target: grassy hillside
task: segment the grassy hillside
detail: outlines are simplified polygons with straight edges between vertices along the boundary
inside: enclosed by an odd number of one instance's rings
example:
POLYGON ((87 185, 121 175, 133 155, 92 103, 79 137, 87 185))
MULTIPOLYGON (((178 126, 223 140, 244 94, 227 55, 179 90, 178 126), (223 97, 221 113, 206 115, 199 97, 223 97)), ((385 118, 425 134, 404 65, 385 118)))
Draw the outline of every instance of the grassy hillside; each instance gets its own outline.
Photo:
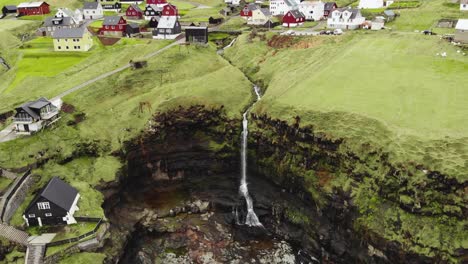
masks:
POLYGON ((285 40, 294 43, 291 49, 273 49, 258 38, 251 43, 247 42, 247 35, 243 35, 233 48, 227 50, 226 56, 255 79, 262 81, 267 89, 264 98, 256 110, 288 120, 300 113, 302 120, 314 125, 317 131, 329 134, 333 137, 347 138, 350 146, 358 148, 365 141, 382 147, 392 152, 394 161, 406 161, 410 160, 427 165, 429 169, 438 170, 455 177, 466 178, 468 166, 465 162, 468 154, 467 138, 468 88, 465 75, 468 70, 468 57, 458 53, 456 48, 436 37, 426 37, 418 34, 394 33, 350 33, 338 38, 320 37, 298 40, 285 40), (441 52, 447 52, 447 59, 435 55, 441 52))

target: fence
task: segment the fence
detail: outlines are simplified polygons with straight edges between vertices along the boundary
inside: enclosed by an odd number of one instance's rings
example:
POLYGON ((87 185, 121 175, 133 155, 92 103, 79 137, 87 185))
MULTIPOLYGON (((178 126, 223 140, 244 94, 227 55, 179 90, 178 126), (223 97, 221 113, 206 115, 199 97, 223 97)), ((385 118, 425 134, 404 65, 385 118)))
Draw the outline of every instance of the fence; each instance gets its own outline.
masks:
POLYGON ((4 201, 4 203, 1 214, 0 215, 0 220, 3 220, 1 221, 6 222, 5 218, 4 218, 6 210, 10 202, 10 200, 14 195, 23 183, 28 177, 30 174, 30 170, 28 170, 19 180, 7 196, 4 201))
POLYGON ((77 237, 62 240, 48 243, 46 245, 47 247, 54 246, 62 245, 79 241, 96 233, 101 225, 105 221, 101 218, 83 217, 78 217, 74 218, 78 221, 91 222, 98 222, 96 226, 93 230, 81 235, 77 237))

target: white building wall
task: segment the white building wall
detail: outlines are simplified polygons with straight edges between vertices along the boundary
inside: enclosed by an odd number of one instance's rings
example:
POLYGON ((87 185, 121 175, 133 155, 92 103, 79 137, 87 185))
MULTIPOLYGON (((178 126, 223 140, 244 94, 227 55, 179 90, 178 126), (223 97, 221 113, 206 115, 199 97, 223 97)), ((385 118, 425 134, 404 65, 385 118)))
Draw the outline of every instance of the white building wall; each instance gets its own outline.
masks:
MULTIPOLYGON (((293 9, 294 8, 289 6, 282 0, 271 0, 270 3, 270 11, 271 15, 275 16, 279 15, 283 15, 293 9)), ((295 0, 291 0, 293 1, 295 0)))
POLYGON ((312 4, 307 4, 307 2, 302 2, 299 6, 299 11, 301 11, 304 15, 306 19, 306 20, 310 20, 317 21, 322 19, 324 15, 324 3, 322 2, 311 5, 312 4))
POLYGON ((368 9, 382 8, 384 5, 384 1, 382 0, 360 0, 358 7, 359 8, 370 8, 368 9))
POLYGON ((468 11, 468 4, 460 4, 460 10, 463 11, 468 11))

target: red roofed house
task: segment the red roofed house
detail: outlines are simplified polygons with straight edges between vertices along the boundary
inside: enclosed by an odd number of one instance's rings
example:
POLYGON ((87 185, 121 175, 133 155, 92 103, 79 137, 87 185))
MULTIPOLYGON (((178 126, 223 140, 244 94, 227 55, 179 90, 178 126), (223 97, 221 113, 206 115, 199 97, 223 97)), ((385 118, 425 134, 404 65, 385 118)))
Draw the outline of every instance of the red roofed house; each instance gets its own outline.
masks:
POLYGON ((290 10, 284 15, 282 20, 283 24, 283 26, 288 27, 295 27, 301 25, 305 22, 305 16, 298 10, 290 10))
POLYGON ((147 5, 154 5, 163 6, 167 4, 167 1, 165 0, 148 0, 146 1, 147 5))
POLYGON ((127 8, 126 13, 127 18, 134 19, 142 19, 143 17, 143 12, 138 5, 134 4, 132 4, 127 8))
POLYGON ((100 36, 101 35, 114 36, 123 36, 124 32, 126 31, 127 21, 121 16, 106 16, 104 19, 103 25, 99 31, 100 36))
POLYGON ((50 5, 45 2, 29 2, 27 3, 22 3, 17 6, 17 10, 19 15, 22 16, 39 15, 48 14, 50 13, 50 5))
POLYGON ((241 9, 240 16, 244 18, 248 18, 252 17, 252 10, 251 5, 255 5, 254 6, 256 5, 252 3, 248 4, 246 4, 242 10, 241 9))
POLYGON ((176 6, 169 4, 168 4, 163 7, 163 8, 161 16, 179 16, 178 11, 176 6))

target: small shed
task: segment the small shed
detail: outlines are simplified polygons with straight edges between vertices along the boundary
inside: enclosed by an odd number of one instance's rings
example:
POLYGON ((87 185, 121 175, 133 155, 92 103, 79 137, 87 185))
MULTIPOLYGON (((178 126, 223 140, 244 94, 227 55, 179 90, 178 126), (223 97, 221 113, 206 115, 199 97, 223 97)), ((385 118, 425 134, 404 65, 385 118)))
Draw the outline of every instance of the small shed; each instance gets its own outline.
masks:
POLYGON ((229 16, 233 13, 232 12, 231 8, 226 8, 228 7, 221 9, 219 13, 224 16, 229 16))
POLYGON ((17 7, 13 5, 5 5, 2 9, 2 13, 5 15, 9 14, 13 14, 17 13, 17 7))
POLYGON ((190 26, 185 28, 185 30, 186 42, 195 43, 200 43, 204 44, 208 42, 208 28, 206 27, 202 27, 190 26))
POLYGON ((385 18, 381 16, 379 16, 372 20, 371 25, 371 30, 380 30, 384 28, 385 20, 385 18))
POLYGON ((128 36, 132 36, 136 34, 140 33, 140 29, 139 24, 135 23, 129 23, 128 25, 127 23, 126 30, 126 35, 128 36))
POLYGON ((459 42, 461 43, 468 44, 468 19, 459 19, 455 28, 456 29, 455 36, 454 38, 455 42, 459 42))
POLYGON ((394 11, 392 10, 385 10, 384 13, 384 17, 385 17, 387 22, 392 21, 395 19, 396 15, 394 11))

